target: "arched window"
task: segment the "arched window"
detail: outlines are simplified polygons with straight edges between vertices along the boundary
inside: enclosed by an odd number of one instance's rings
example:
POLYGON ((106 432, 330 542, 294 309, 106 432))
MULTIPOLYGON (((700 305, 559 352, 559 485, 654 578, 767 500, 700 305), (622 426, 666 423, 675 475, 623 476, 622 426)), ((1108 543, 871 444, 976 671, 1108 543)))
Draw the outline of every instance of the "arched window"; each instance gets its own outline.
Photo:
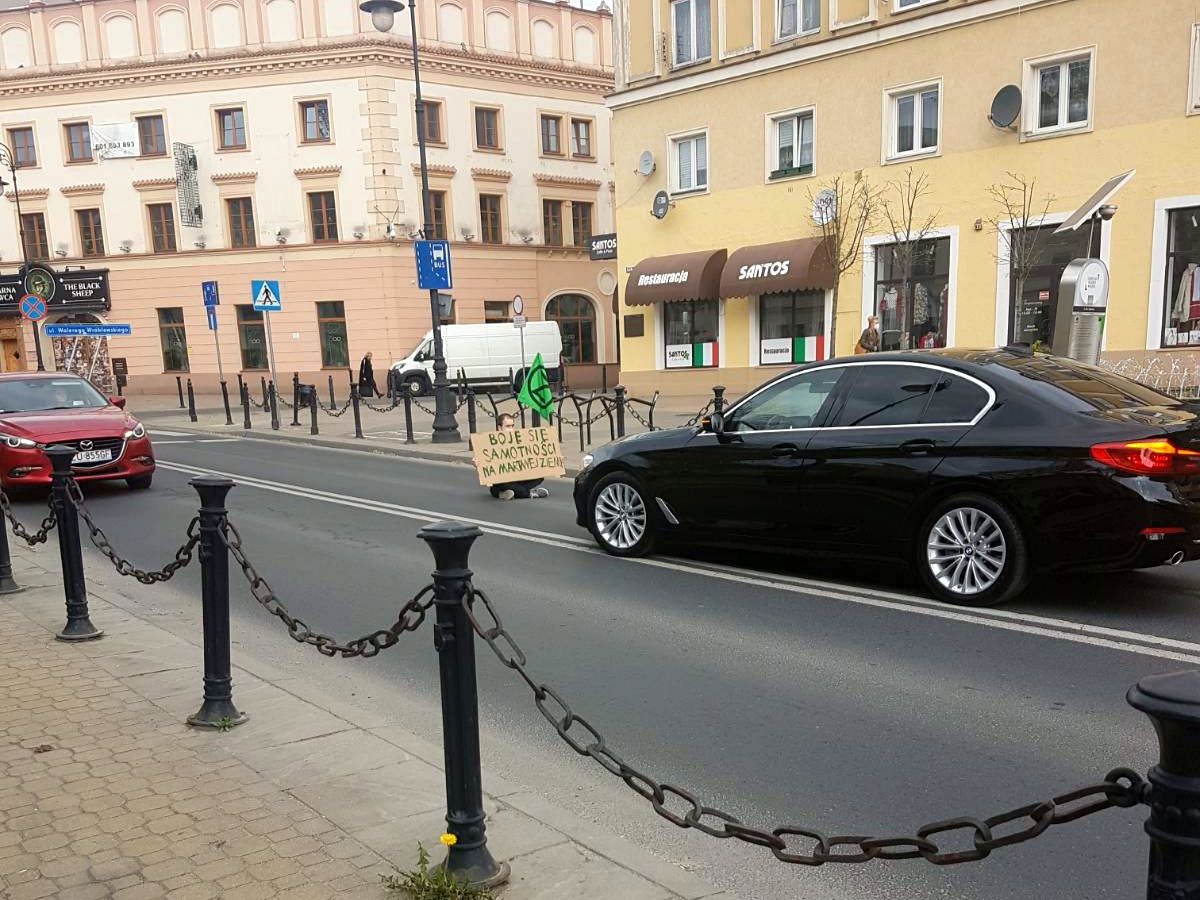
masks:
POLYGON ((242 30, 242 18, 240 8, 230 3, 224 3, 210 8, 209 14, 210 24, 210 42, 212 47, 219 49, 241 46, 244 42, 242 30))
POLYGON ((158 14, 158 51, 164 54, 185 52, 188 48, 189 44, 188 24, 186 15, 183 10, 176 8, 168 8, 158 14))
POLYGON ((268 38, 269 42, 284 42, 296 40, 298 36, 298 28, 296 18, 296 8, 292 0, 268 0, 266 7, 266 14, 268 38))
POLYGON ((83 32, 78 22, 72 19, 58 21, 51 29, 54 51, 54 61, 59 64, 79 63, 83 57, 83 32))
POLYGON ((463 11, 458 5, 451 3, 443 3, 438 8, 438 40, 447 43, 461 44, 464 40, 463 11))
POLYGON ((6 69, 15 69, 31 65, 32 58, 31 54, 29 34, 24 28, 12 27, 0 32, 0 47, 3 53, 4 65, 6 69))
POLYGON ((585 26, 577 26, 573 33, 573 46, 575 62, 583 64, 594 64, 596 60, 596 44, 595 33, 589 28, 585 26))
POLYGON ((115 59, 121 59, 136 56, 138 52, 137 35, 133 18, 125 15, 114 15, 104 20, 104 29, 106 49, 108 58, 115 59))
POLYGON ((485 18, 486 26, 485 30, 486 42, 488 49, 506 52, 512 52, 513 46, 511 20, 505 12, 493 9, 488 11, 485 18))
POLYGON ((544 19, 536 19, 532 25, 532 49, 534 57, 547 58, 557 57, 559 53, 555 28, 551 23, 544 19))
POLYGON ((595 306, 588 297, 580 294, 561 294, 551 299, 546 305, 545 318, 558 322, 562 337, 564 359, 568 364, 595 363, 597 358, 596 345, 596 317, 595 306))

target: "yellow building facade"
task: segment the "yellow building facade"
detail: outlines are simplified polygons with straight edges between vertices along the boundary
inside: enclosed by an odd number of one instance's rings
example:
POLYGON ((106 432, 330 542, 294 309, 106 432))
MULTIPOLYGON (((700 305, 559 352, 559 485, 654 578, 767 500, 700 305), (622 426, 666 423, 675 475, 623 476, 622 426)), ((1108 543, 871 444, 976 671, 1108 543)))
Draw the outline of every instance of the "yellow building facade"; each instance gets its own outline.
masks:
POLYGON ((853 351, 869 315, 878 316, 884 349, 1050 343, 1061 272, 1072 258, 1095 255, 1107 262, 1112 282, 1102 350, 1107 360, 1162 354, 1169 364, 1192 367, 1200 351, 1200 4, 1189 0, 617 0, 614 128, 622 377, 632 392, 702 393, 717 382, 739 391, 768 378, 776 366, 853 351), (908 239, 920 230, 909 275, 895 252, 897 233, 880 215, 864 233, 859 263, 840 276, 834 338, 833 273, 822 267, 819 193, 839 177, 848 184, 859 178, 898 212, 905 181, 924 179, 908 239), (1053 230, 1110 178, 1130 170, 1135 173, 1112 199, 1116 216, 1058 236, 1053 230), (1013 225, 1039 229, 1033 250, 1015 270, 1011 250, 1013 225), (1016 217, 995 196, 1006 186, 1026 213, 1016 217))

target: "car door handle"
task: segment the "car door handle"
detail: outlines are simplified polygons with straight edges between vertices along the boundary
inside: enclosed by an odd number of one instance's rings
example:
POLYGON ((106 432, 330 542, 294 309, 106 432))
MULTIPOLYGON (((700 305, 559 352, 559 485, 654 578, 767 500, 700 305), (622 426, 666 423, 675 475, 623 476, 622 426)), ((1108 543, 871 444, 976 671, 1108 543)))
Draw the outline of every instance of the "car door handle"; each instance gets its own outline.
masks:
POLYGON ((927 439, 916 439, 904 443, 900 445, 900 450, 906 454, 911 455, 924 455, 929 453, 935 449, 937 445, 935 441, 927 439))
POLYGON ((769 455, 773 458, 799 458, 801 454, 801 449, 797 444, 779 444, 771 448, 769 455))

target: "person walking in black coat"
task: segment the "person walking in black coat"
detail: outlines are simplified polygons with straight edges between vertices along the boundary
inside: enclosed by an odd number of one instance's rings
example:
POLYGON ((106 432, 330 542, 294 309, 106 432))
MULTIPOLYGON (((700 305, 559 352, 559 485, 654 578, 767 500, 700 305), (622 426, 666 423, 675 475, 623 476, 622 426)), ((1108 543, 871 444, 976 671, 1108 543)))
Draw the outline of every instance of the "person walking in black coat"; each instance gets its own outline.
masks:
POLYGON ((359 376, 359 393, 362 398, 369 398, 378 395, 379 393, 374 377, 371 352, 367 352, 360 363, 359 376))

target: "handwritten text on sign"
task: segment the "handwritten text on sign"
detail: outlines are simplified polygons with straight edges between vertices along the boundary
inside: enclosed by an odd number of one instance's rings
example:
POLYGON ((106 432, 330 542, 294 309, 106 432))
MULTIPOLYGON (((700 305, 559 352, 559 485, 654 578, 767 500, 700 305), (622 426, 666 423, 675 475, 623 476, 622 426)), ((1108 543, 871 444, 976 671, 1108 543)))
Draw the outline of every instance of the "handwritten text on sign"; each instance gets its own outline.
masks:
POLYGON ((471 436, 471 445, 478 476, 481 484, 488 486, 500 483, 565 475, 564 460, 555 434, 548 426, 478 433, 471 436))

